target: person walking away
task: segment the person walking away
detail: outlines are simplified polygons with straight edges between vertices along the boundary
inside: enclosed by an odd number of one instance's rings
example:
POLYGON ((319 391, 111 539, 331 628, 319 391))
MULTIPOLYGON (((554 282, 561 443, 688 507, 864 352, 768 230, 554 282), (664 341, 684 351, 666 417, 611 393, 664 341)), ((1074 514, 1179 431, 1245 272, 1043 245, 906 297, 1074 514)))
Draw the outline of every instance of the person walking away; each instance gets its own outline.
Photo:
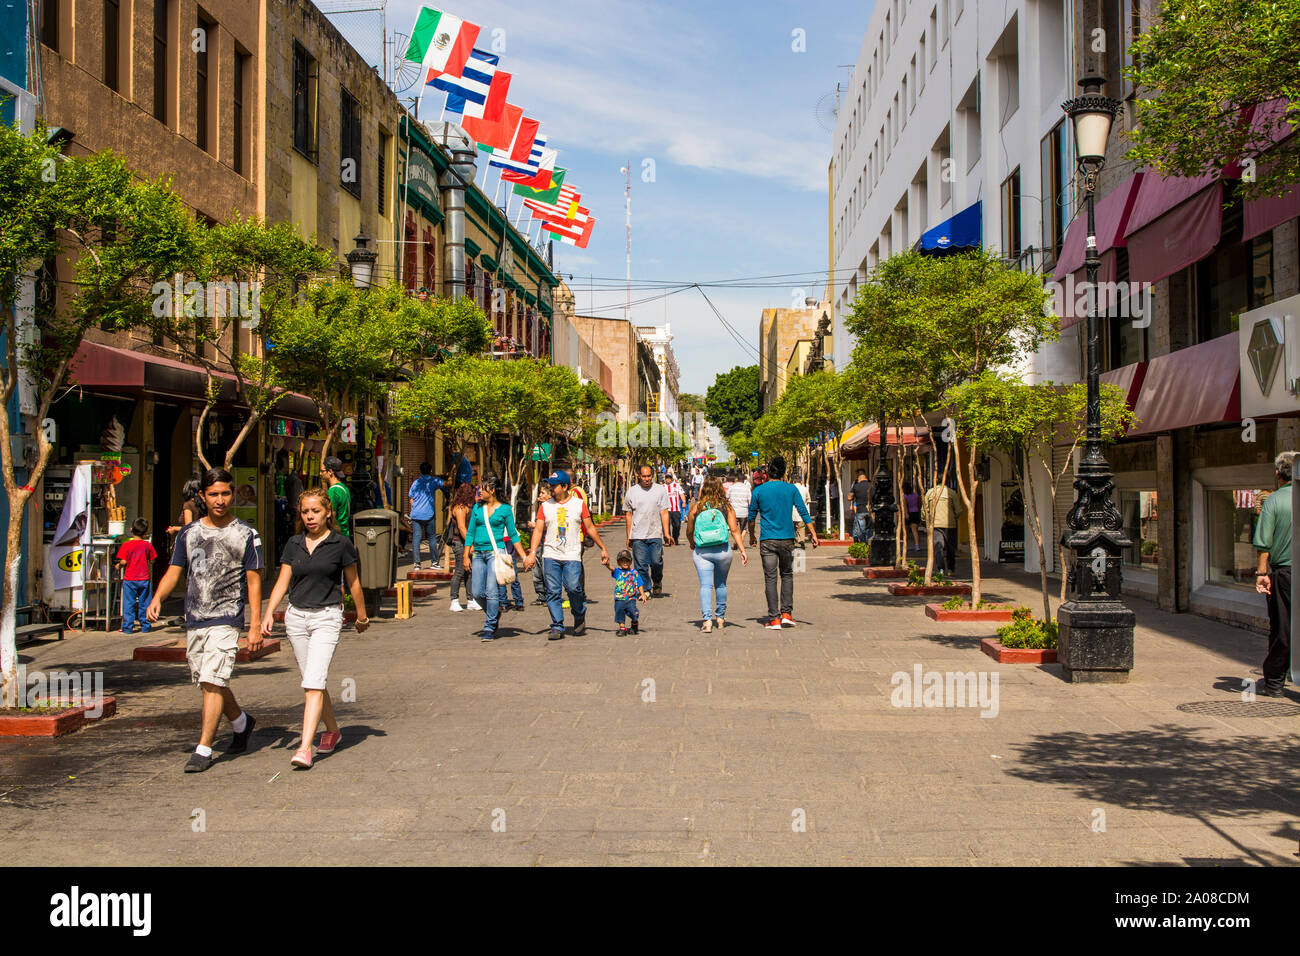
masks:
POLYGON ((499 546, 497 542, 508 540, 515 542, 512 549, 522 560, 524 556, 511 507, 499 500, 500 484, 496 474, 484 473, 479 487, 480 501, 473 509, 466 532, 466 551, 464 555, 464 568, 472 571, 471 584, 473 597, 485 610, 485 619, 481 637, 482 642, 494 640, 500 619, 502 587, 496 580, 495 558, 498 553, 506 553, 504 546, 499 546))
POLYGON ((1266 596, 1270 627, 1266 655, 1262 666, 1263 678, 1257 687, 1257 694, 1269 697, 1282 697, 1291 663, 1291 614, 1292 482, 1295 452, 1284 452, 1275 459, 1276 490, 1268 495, 1262 506, 1253 541, 1259 552, 1255 590, 1266 596))
POLYGON ((472 584, 465 561, 466 535, 469 518, 475 503, 475 487, 470 484, 459 484, 454 492, 450 511, 448 539, 453 553, 450 612, 483 609, 474 599, 472 584), (466 582, 465 587, 467 602, 463 608, 459 601, 462 582, 466 582))
POLYGON ((856 543, 869 543, 872 535, 870 501, 872 487, 865 470, 859 469, 856 474, 856 480, 850 488, 850 513, 853 519, 851 536, 856 543))
MULTIPOLYGON (((736 519, 740 534, 744 534, 748 527, 748 513, 752 490, 743 473, 741 473, 726 491, 726 496, 736 519)), ((737 540, 737 548, 739 545, 739 534, 737 540)))
POLYGON ((715 622, 719 629, 724 628, 727 602, 727 580, 732 561, 732 541, 740 553, 742 564, 747 565, 748 561, 736 513, 718 478, 710 477, 705 480, 699 497, 690 510, 686 525, 687 536, 699 582, 702 619, 701 631, 711 633, 715 622))
POLYGON ((579 636, 585 633, 586 601, 581 577, 583 541, 578 531, 582 527, 600 549, 602 564, 608 567, 610 562, 608 553, 599 535, 585 502, 570 493, 571 481, 568 471, 558 470, 551 473, 547 480, 552 489, 552 497, 540 503, 534 525, 531 546, 523 567, 530 571, 538 561, 538 555, 545 549, 544 567, 551 624, 548 640, 565 639, 562 592, 566 592, 573 616, 573 635, 579 636))
POLYGON ((322 477, 326 484, 336 522, 342 534, 351 538, 351 494, 344 480, 343 463, 337 456, 329 456, 322 462, 322 477))
POLYGON ((446 479, 432 475, 432 468, 428 462, 422 462, 419 467, 420 475, 411 485, 408 494, 410 505, 410 518, 412 526, 412 549, 413 569, 418 570, 422 569, 421 545, 424 540, 428 542, 432 565, 435 570, 440 567, 435 524, 435 497, 437 492, 445 491, 446 479))
MULTIPOLYGON (((761 467, 753 471, 751 483, 751 501, 752 499, 752 492, 757 490, 767 479, 767 472, 761 467)), ((758 530, 757 525, 754 519, 747 519, 749 542, 750 547, 757 547, 756 534, 758 530)))
POLYGON ((619 636, 627 636, 629 627, 633 634, 639 633, 639 613, 636 601, 648 601, 648 594, 640 574, 633 568, 633 557, 630 551, 625 549, 618 554, 616 560, 618 567, 610 570, 615 583, 614 605, 615 617, 619 636))
MULTIPOLYGON (((547 603, 547 590, 544 569, 544 560, 538 560, 534 565, 532 572, 533 585, 536 597, 534 604, 543 605, 547 603)), ((538 506, 551 498, 551 486, 543 481, 538 487, 538 506)), ((537 526, 536 516, 531 514, 527 526, 529 534, 528 538, 531 544, 532 533, 537 526)), ((544 558, 544 543, 539 550, 539 558, 544 558)))
POLYGON ((149 522, 143 518, 136 518, 132 525, 132 537, 121 545, 117 553, 117 565, 122 571, 122 620, 121 633, 129 634, 134 632, 137 621, 141 624, 141 633, 147 633, 152 629, 146 614, 151 598, 151 583, 153 563, 158 554, 149 539, 149 522))
POLYGON ((670 532, 669 536, 674 544, 680 544, 680 536, 681 526, 685 509, 685 498, 682 486, 676 479, 674 474, 670 472, 666 486, 668 495, 669 527, 670 532))
POLYGON ((801 513, 798 508, 793 508, 791 517, 794 526, 796 547, 803 547, 807 539, 807 529, 812 523, 809 518, 811 505, 810 493, 807 483, 800 481, 795 481, 794 486, 798 491, 804 507, 801 513))
POLYGON ((903 482, 902 486, 905 511, 906 531, 910 532, 914 544, 915 550, 920 551, 919 535, 921 520, 921 497, 910 480, 903 482))
POLYGON ((964 507, 958 495, 946 484, 937 484, 925 494, 925 506, 929 519, 936 557, 935 571, 955 575, 958 521, 963 512, 964 507))
POLYGON ((629 490, 624 501, 627 538, 635 559, 635 564, 643 579, 651 582, 653 596, 659 596, 662 592, 663 564, 663 546, 673 540, 670 531, 670 512, 668 492, 665 486, 654 482, 654 469, 648 464, 641 466, 638 472, 638 483, 629 490))
POLYGON ((352 541, 339 532, 327 490, 315 487, 299 496, 298 532, 286 542, 278 575, 263 618, 262 631, 269 638, 273 631, 275 610, 287 595, 290 601, 284 617, 285 630, 296 659, 305 696, 302 732, 299 747, 290 760, 294 768, 311 769, 316 729, 323 719, 325 725, 316 754, 331 754, 342 739, 328 690, 328 669, 338 645, 343 622, 343 608, 338 581, 351 593, 358 615, 354 628, 359 635, 369 627, 369 620, 363 616, 366 605, 358 574, 358 553, 352 541))
POLYGON ((185 768, 185 773, 204 772, 213 763, 212 748, 221 715, 231 722, 233 736, 226 755, 245 753, 256 721, 241 709, 229 685, 238 648, 239 629, 248 611, 247 645, 250 653, 261 649, 261 571, 263 564, 260 538, 256 530, 233 516, 234 481, 230 473, 222 468, 210 468, 202 475, 199 488, 208 514, 181 530, 168 569, 147 609, 147 620, 157 623, 161 606, 179 582, 182 571, 186 573, 185 609, 187 633, 187 657, 193 682, 202 688, 201 739, 185 768))
MULTIPOLYGON (((749 514, 751 525, 756 517, 760 523, 760 554, 763 565, 767 603, 767 629, 779 630, 784 626, 794 626, 793 609, 793 551, 795 546, 792 513, 798 513, 806 525, 811 525, 810 517, 802 497, 794 485, 784 481, 786 463, 780 455, 769 461, 765 481, 752 493, 749 514)), ((814 548, 820 544, 814 528, 809 527, 814 548)))

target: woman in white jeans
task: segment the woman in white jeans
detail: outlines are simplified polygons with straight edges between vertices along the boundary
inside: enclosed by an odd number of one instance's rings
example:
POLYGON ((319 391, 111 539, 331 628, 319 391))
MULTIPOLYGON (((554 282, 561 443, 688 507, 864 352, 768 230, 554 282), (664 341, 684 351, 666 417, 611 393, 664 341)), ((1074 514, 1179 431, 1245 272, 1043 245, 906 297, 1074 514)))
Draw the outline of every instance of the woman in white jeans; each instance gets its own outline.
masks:
POLYGON ((304 718, 301 744, 290 761, 296 768, 309 769, 312 764, 312 742, 322 717, 327 729, 321 736, 317 754, 333 753, 342 738, 327 688, 329 665, 338 644, 343 618, 341 580, 350 592, 357 610, 356 630, 359 634, 368 628, 364 597, 357 572, 358 554, 351 540, 340 533, 327 492, 319 487, 302 493, 299 500, 299 533, 288 540, 282 554, 280 571, 263 620, 263 632, 269 636, 272 632, 275 610, 288 593, 290 603, 285 615, 285 628, 300 670, 305 696, 304 718))
POLYGON ((720 478, 709 476, 704 482, 697 498, 690 510, 685 529, 699 580, 701 608, 703 620, 701 628, 704 633, 712 632, 715 618, 718 629, 725 627, 727 596, 726 582, 732 562, 732 539, 744 565, 748 560, 735 512, 729 501, 720 478))

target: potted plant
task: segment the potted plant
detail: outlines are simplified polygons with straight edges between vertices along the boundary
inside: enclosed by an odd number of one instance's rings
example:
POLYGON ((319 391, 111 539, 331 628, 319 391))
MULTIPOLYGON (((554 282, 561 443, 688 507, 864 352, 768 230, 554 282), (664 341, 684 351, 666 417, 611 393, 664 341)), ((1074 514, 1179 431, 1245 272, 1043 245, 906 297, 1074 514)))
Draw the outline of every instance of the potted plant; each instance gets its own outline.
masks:
POLYGON ((986 638, 981 643, 981 649, 1000 663, 1049 663, 1057 660, 1058 626, 1056 620, 1040 621, 1034 619, 1029 608, 1020 606, 1013 613, 1011 622, 998 629, 997 638, 986 638))

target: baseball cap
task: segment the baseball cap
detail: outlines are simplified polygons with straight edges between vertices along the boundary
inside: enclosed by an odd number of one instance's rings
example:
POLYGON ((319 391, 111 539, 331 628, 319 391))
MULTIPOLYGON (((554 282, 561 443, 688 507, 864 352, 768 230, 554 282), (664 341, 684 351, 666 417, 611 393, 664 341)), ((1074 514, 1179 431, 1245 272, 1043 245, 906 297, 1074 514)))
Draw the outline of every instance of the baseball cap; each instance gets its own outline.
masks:
POLYGON ((546 480, 548 484, 552 486, 561 485, 570 485, 571 481, 569 473, 563 470, 558 470, 551 473, 546 480))

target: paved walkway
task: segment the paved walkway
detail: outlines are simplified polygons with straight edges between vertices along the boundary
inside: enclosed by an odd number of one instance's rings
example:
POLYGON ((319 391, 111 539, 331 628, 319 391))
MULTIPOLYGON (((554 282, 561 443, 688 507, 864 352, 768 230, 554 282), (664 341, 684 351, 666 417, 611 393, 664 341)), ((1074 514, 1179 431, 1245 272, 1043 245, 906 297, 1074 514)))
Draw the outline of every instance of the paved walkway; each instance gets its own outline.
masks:
MULTIPOLYGON (((363 636, 347 633, 330 673, 336 701, 345 680, 355 686, 355 702, 339 704, 345 745, 304 774, 290 769, 302 707, 291 649, 236 670, 235 690, 259 724, 250 752, 188 777, 181 769, 196 740, 198 696, 183 665, 131 663, 136 638, 85 636, 23 649, 28 669, 101 669, 120 715, 59 741, 0 741, 0 834, 9 864, 701 864, 1294 863, 1298 834, 1297 699, 1242 702, 1241 678, 1257 675, 1264 637, 1138 603, 1136 670, 1127 685, 1076 686, 1063 683, 1058 666, 996 665, 977 648, 989 625, 938 625, 923 616, 921 599, 897 599, 842 564, 843 549, 814 551, 796 586, 796 628, 777 633, 761 628, 762 574, 757 562, 733 568, 728 629, 703 636, 689 550, 667 549, 666 595, 646 607, 639 637, 616 636, 608 578, 589 554, 588 579, 597 597, 586 636, 548 644, 544 607, 507 616, 503 640, 482 645, 475 634, 481 615, 446 613, 446 586, 408 622, 386 621, 363 636), (997 716, 982 717, 980 707, 894 707, 892 675, 924 670, 998 677, 997 716)), ((1018 576, 987 582, 989 595, 1037 604, 1032 580, 1018 576)), ((609 529, 612 553, 623 533, 609 529)))

